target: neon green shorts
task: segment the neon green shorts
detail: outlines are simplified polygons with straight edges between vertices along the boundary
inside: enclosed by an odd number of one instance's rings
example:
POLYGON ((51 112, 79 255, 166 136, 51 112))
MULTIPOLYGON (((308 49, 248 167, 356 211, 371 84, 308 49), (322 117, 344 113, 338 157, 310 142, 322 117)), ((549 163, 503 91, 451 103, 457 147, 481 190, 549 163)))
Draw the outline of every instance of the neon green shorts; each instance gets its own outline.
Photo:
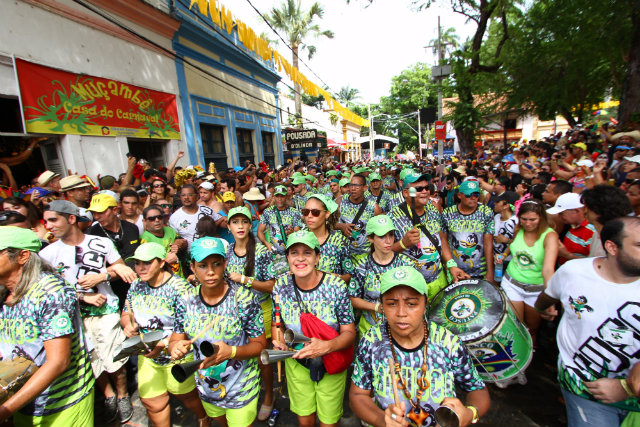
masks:
MULTIPOLYGON (((155 363, 150 359, 140 355, 138 357, 138 387, 140 398, 153 398, 162 395, 167 392, 176 395, 186 394, 195 389, 196 385, 194 375, 191 375, 185 382, 180 383, 175 379, 171 373, 171 367, 175 364, 163 365, 159 365, 155 363)), ((191 353, 179 363, 193 361, 193 353, 191 353)))
POLYGON ((268 343, 271 337, 272 317, 272 310, 273 308, 272 301, 270 298, 261 303, 264 320, 265 332, 265 336, 268 343))
POLYGON ((343 402, 346 386, 347 371, 333 375, 325 374, 320 382, 311 381, 309 370, 293 359, 286 359, 285 364, 288 392, 290 399, 290 410, 301 417, 317 413, 317 417, 323 424, 336 424, 343 415, 343 402))
POLYGON ((90 427, 94 427, 94 388, 84 398, 74 405, 60 412, 54 414, 36 417, 28 416, 16 412, 13 417, 13 422, 16 427, 90 427))
POLYGON ((252 425, 257 415, 257 409, 258 397, 256 397, 244 407, 233 409, 222 408, 212 404, 203 401, 202 404, 208 416, 213 418, 225 416, 228 427, 246 427, 252 425))

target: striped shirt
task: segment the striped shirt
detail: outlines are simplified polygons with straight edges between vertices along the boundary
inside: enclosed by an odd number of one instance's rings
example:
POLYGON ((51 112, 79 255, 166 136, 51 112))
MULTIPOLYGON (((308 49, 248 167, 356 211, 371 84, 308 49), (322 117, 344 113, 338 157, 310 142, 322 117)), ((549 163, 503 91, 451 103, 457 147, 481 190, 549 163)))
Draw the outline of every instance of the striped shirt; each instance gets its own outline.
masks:
MULTIPOLYGON (((593 237, 596 232, 596 228, 585 219, 579 226, 571 228, 566 234, 562 242, 565 247, 570 253, 583 257, 589 256, 590 248, 593 241, 593 237)), ((560 256, 558 260, 559 265, 563 264, 568 260, 560 256)))

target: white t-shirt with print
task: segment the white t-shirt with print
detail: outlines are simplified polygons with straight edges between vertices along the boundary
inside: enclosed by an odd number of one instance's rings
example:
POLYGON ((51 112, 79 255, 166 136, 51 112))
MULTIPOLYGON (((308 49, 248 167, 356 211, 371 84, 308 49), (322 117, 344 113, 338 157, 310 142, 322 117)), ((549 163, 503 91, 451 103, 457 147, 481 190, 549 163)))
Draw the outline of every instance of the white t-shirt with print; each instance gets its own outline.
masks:
MULTIPOLYGON (((640 279, 630 283, 620 284, 607 281, 598 274, 594 265, 595 257, 568 261, 552 276, 545 293, 553 298, 560 300, 564 308, 564 313, 558 327, 557 340, 560 355, 558 377, 560 385, 565 389, 577 395, 594 400, 582 382, 604 377, 611 378, 619 378, 626 377, 631 367, 640 360, 640 279)), ((633 408, 638 411, 640 407, 634 398, 614 405, 633 408)))
MULTIPOLYGON (((106 267, 118 261, 121 257, 111 240, 105 237, 90 235, 85 235, 84 241, 76 246, 68 245, 59 240, 47 246, 39 252, 40 257, 49 263, 55 270, 80 291, 85 290, 77 285, 78 279, 86 274, 103 273, 107 271, 106 267)), ((105 311, 118 312, 118 299, 108 282, 102 282, 87 292, 97 292, 105 296, 107 300, 104 307, 99 310, 100 314, 105 311)))
POLYGON ((184 208, 180 208, 172 214, 169 220, 169 226, 175 230, 181 238, 187 240, 189 250, 192 242, 193 242, 196 232, 196 225, 199 219, 204 216, 210 216, 216 221, 222 217, 219 214, 208 207, 203 205, 198 205, 198 210, 193 214, 189 214, 184 211, 184 208))
MULTIPOLYGON (((518 217, 514 214, 508 219, 503 221, 500 214, 496 214, 494 218, 494 236, 503 235, 510 239, 513 239, 516 225, 518 224, 518 217)), ((494 237, 493 241, 494 255, 503 254, 507 249, 509 245, 508 243, 501 243, 497 242, 494 237)), ((512 255, 510 254, 505 261, 512 260, 512 255)))

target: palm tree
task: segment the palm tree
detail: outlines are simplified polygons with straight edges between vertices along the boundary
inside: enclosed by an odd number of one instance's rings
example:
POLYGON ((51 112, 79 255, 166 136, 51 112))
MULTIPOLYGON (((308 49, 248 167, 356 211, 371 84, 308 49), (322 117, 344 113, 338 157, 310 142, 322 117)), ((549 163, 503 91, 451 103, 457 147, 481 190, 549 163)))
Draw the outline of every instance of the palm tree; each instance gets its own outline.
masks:
MULTIPOLYGON (((456 28, 450 27, 442 32, 441 37, 441 42, 443 46, 441 52, 441 56, 438 60, 444 59, 444 55, 446 51, 450 49, 455 50, 459 45, 459 37, 456 33, 456 28)), ((435 38, 430 41, 429 45, 432 47, 434 56, 438 54, 437 50, 438 40, 439 39, 435 38)))
POLYGON ((336 98, 341 102, 348 108, 352 106, 355 100, 360 99, 359 90, 354 88, 347 86, 341 88, 339 92, 336 94, 336 98))
MULTIPOLYGON (((323 8, 318 2, 313 3, 308 10, 303 10, 301 4, 301 0, 285 0, 278 8, 274 7, 266 17, 267 21, 276 29, 285 33, 285 37, 292 50, 292 65, 299 69, 299 50, 306 50, 310 59, 316 51, 316 47, 305 42, 306 39, 311 37, 316 38, 323 36, 330 38, 334 38, 334 33, 329 30, 321 30, 318 24, 313 21, 317 19, 322 19, 324 12, 323 8)), ((300 94, 301 89, 299 84, 294 83, 295 95, 295 103, 296 113, 300 118, 302 115, 301 97, 300 94)))

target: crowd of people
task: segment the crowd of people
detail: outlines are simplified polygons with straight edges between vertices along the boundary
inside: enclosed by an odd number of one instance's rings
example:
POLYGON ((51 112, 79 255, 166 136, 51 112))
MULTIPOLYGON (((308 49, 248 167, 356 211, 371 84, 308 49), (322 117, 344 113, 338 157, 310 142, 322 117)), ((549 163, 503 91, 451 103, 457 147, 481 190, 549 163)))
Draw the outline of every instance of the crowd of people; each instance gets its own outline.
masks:
POLYGON ((134 414, 127 379, 135 382, 152 426, 170 426, 170 394, 196 415, 199 425, 248 426, 268 418, 277 402, 275 370, 280 384, 285 380, 291 406, 300 426, 338 426, 346 393, 352 410, 364 425, 398 427, 432 425, 443 421, 441 407, 456 416, 461 427, 474 423, 490 409, 489 381, 500 387, 526 383, 526 365, 510 378, 498 378, 465 337, 449 326, 479 327, 475 339, 495 332, 483 324, 481 287, 494 287, 529 337, 526 342, 534 358, 541 322, 557 322, 558 381, 563 393, 569 427, 639 425, 640 419, 640 133, 577 129, 538 141, 526 141, 440 161, 431 157, 408 161, 387 160, 340 163, 329 157, 271 168, 263 162, 221 170, 178 166, 182 152, 165 167, 130 157, 127 170, 119 176, 63 176, 48 169, 20 188, 6 167, 4 181, 12 185, 0 211, 0 351, 3 371, 10 372, 23 358, 39 368, 30 376, 1 386, 8 392, 0 396, 0 422, 12 417, 16 426, 93 426, 96 405, 109 421, 127 422, 134 414), (431 317, 446 304, 451 325, 431 317), (273 355, 283 356, 283 371, 266 362, 273 355), (140 343, 139 351, 120 357, 130 342, 140 343), (195 367, 181 378, 174 373, 177 365, 195 367), (458 284, 464 284, 464 292, 451 297, 458 284))

